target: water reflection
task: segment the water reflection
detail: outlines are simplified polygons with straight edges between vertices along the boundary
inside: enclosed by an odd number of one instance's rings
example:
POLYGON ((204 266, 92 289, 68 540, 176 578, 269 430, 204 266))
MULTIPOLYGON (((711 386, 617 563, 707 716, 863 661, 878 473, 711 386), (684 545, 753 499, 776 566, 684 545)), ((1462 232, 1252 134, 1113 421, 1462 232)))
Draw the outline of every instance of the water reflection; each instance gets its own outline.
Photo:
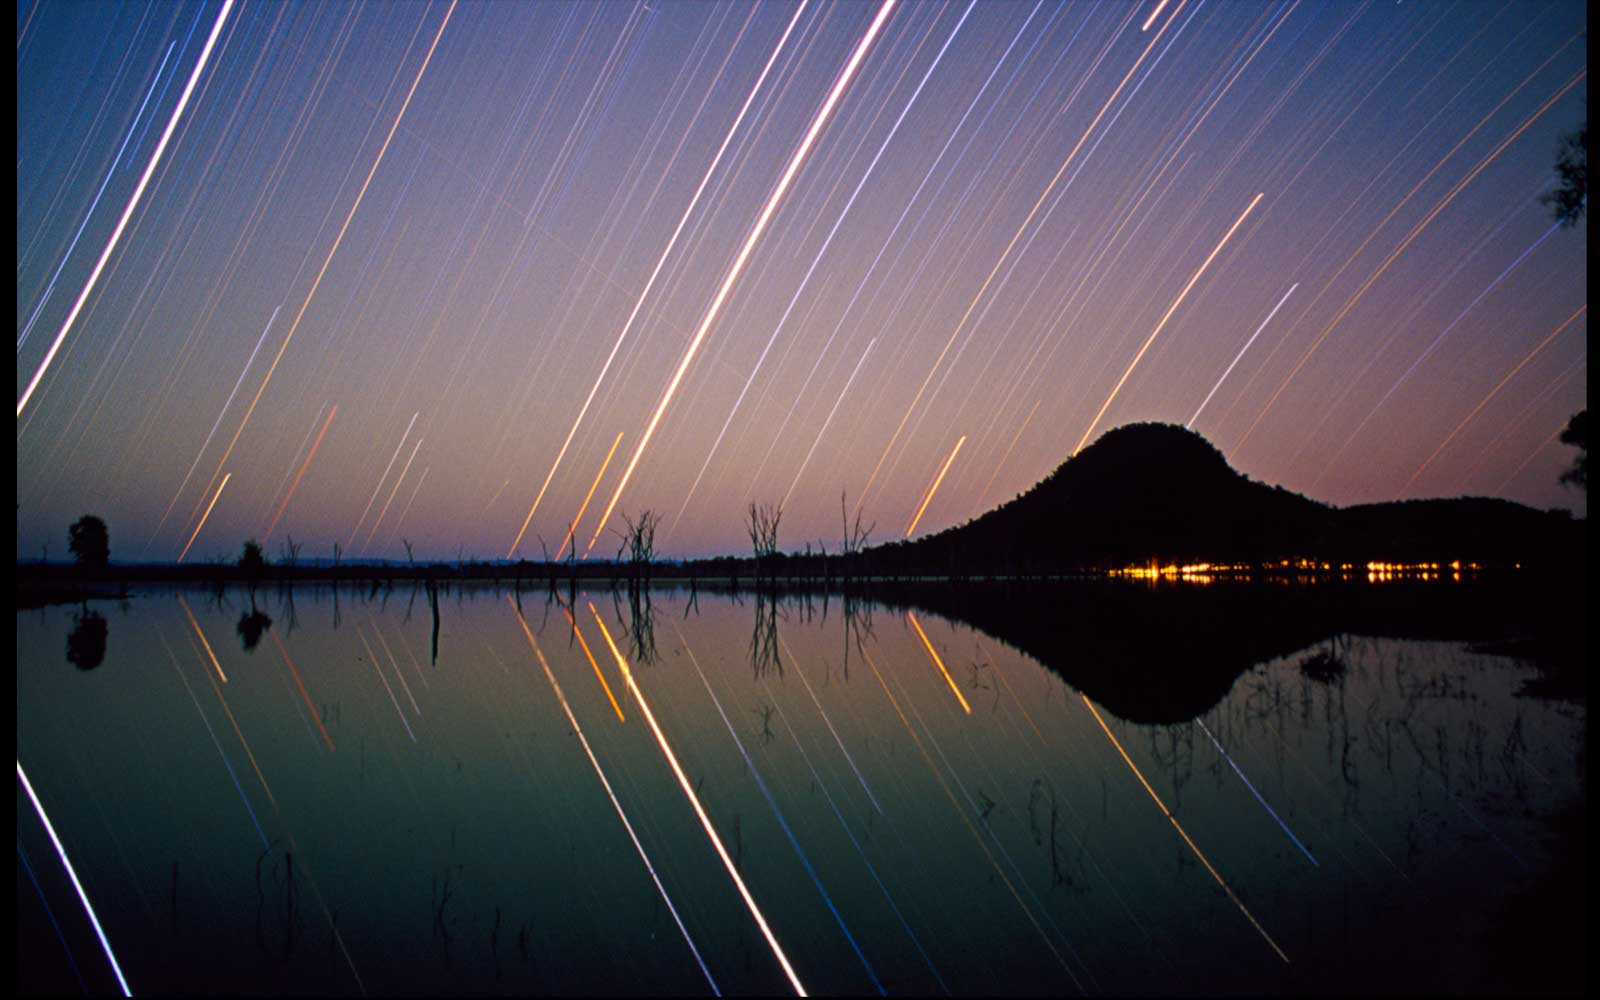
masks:
POLYGON ((266 630, 272 626, 273 620, 253 606, 241 616, 235 628, 241 639, 242 648, 247 652, 253 651, 259 643, 266 630))
MULTIPOLYGON (((902 587, 876 597, 631 588, 494 591, 434 582, 399 594, 385 588, 237 591, 146 593, 108 652, 102 618, 98 654, 119 664, 73 686, 37 652, 94 625, 68 607, 18 614, 18 747, 138 992, 778 992, 923 993, 1470 991, 1495 969, 1501 899, 1559 901, 1516 911, 1520 927, 1572 901, 1549 892, 1583 840, 1552 838, 1548 819, 1583 807, 1583 709, 1516 696, 1530 670, 1465 645, 1495 627, 1495 598, 1453 595, 1455 610, 1400 599, 1374 605, 1332 588, 902 587), (233 627, 243 648, 212 640, 233 627)), ((60 878, 33 865, 39 892, 18 902, 20 985, 71 987, 74 962, 91 989, 102 989, 93 942, 45 915, 68 912, 60 878)), ((19 847, 33 860, 53 856, 43 834, 19 817, 19 847)), ((1520 934, 1518 962, 1560 961, 1536 935, 1520 934)))
POLYGON ((88 671, 100 666, 105 657, 109 630, 106 619, 98 613, 86 609, 76 616, 72 630, 67 636, 66 649, 66 660, 81 670, 88 671))

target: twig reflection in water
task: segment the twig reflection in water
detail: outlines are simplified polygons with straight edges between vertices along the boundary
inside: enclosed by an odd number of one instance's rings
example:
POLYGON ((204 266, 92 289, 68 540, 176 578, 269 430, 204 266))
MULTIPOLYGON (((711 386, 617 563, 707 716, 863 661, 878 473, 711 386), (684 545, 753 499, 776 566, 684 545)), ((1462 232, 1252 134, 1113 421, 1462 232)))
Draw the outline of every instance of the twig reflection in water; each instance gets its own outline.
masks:
MULTIPOLYGON (((863 648, 859 651, 871 669, 928 767, 960 819, 976 840, 996 874, 1040 936, 1047 948, 1066 972, 1080 992, 1086 992, 1081 980, 1056 947, 1032 910, 1023 899, 978 830, 972 823, 927 750, 869 653, 863 648)), ((1045 912, 1045 919, 1050 920, 1049 915, 1045 912)))
MULTIPOLYGON (((617 658, 628 687, 638 702, 645 719, 685 795, 689 800, 719 857, 795 990, 801 996, 808 995, 728 853, 660 728, 624 660, 617 653, 617 658)), ((615 646, 591 604, 591 610, 615 653, 615 646)))
POLYGON ((516 609, 515 601, 507 597, 520 625, 553 688, 564 711, 587 756, 653 881, 714 994, 720 996, 721 992, 665 889, 641 842, 636 835, 568 703, 521 612, 516 609))
POLYGON ((1289 828, 1239 767, 1233 758, 1200 719, 1196 718, 1195 723, 1214 745, 1218 751, 1249 789, 1253 795, 1296 846, 1314 866, 1320 866, 1315 857, 1289 828))
POLYGON ((849 765, 877 812, 882 815, 884 810, 859 769, 812 689, 799 666, 798 660, 779 635, 783 648, 794 665, 796 675, 800 677, 803 685, 849 765))
POLYGON ((1147 781, 1112 732, 1086 695, 1081 695, 1083 702, 1146 791, 1157 804, 1186 843, 1229 897, 1273 950, 1287 964, 1291 961, 1288 957, 1259 923, 1211 864, 1147 781))

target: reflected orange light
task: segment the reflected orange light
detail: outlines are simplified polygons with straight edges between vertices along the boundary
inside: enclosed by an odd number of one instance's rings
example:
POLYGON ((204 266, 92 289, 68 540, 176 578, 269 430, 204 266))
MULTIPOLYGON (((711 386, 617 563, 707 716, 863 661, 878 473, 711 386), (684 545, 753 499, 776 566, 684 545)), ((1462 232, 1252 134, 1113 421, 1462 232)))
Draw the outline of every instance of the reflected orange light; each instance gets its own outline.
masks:
POLYGON ((291 674, 298 689, 321 733, 330 752, 335 751, 335 746, 324 724, 320 714, 311 700, 299 674, 282 642, 278 637, 276 632, 269 632, 291 674))
POLYGON ((1227 884, 1183 828, 1177 819, 1148 782, 1131 759, 1086 695, 1080 695, 1085 705, 1139 782, 1169 820, 1180 836, 1224 891, 1274 951, 1286 964, 1290 961, 1288 957, 1264 929, 1227 884))
POLYGON ((801 996, 809 996, 801 983, 722 842, 648 706, 645 699, 598 613, 590 602, 589 608, 623 671, 624 677, 676 778, 702 825, 720 859, 797 994, 801 996))
POLYGON ((620 721, 625 722, 625 717, 621 709, 588 646, 576 624, 571 612, 563 606, 563 610, 584 653, 601 684, 620 721))
POLYGON ((969 705, 923 631, 913 612, 907 611, 907 617, 923 642, 929 654, 945 679, 966 713, 971 715, 971 709, 969 705))
POLYGON ((634 829, 624 812, 619 801, 588 742, 532 632, 513 599, 508 595, 507 599, 517 617, 521 627, 555 692, 559 702, 616 811, 660 894, 701 969, 716 995, 721 994, 697 947, 691 938, 634 829))
POLYGON ((181 593, 178 597, 180 605, 183 609, 217 673, 225 684, 228 680, 196 619, 181 593))
MULTIPOLYGON (((971 833, 999 880, 1008 890, 1019 907, 1040 936, 1045 945, 1077 984, 1078 978, 1066 962, 1000 865, 979 831, 973 824, 930 755, 905 712, 867 650, 862 648, 861 653, 941 789, 965 827, 971 833)), ((915 713, 917 709, 908 702, 907 706, 915 713)), ((928 736, 933 739, 931 729, 928 736)))
POLYGON ((258 763, 248 742, 244 736, 219 685, 210 675, 206 675, 223 708, 226 715, 260 782, 273 808, 277 809, 275 797, 258 763))

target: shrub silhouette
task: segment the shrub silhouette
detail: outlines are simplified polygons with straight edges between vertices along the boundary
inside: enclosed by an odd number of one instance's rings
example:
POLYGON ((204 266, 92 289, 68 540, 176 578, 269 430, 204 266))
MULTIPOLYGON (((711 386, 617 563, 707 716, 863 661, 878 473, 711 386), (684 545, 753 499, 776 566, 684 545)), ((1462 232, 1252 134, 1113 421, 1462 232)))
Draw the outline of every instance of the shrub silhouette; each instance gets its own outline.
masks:
POLYGON ((258 645, 263 634, 273 623, 271 618, 253 607, 251 611, 242 615, 237 625, 237 631, 241 638, 243 648, 246 652, 250 652, 258 645))
POLYGON ((1578 452, 1570 469, 1563 473, 1560 478, 1561 482, 1577 486, 1586 492, 1587 482, 1587 411, 1583 410, 1573 416, 1558 438, 1562 443, 1576 447, 1578 452))
POLYGON ((85 611, 76 618, 74 627, 67 637, 66 659, 83 671, 92 670, 103 662, 107 646, 108 626, 104 617, 95 612, 85 611))
POLYGON ((1576 227, 1586 212, 1587 178, 1587 132, 1586 121, 1574 131, 1563 136, 1557 153, 1556 171, 1558 182, 1554 189, 1541 198, 1550 209, 1555 219, 1565 228, 1576 227))
POLYGON ((69 548, 76 558, 80 569, 91 571, 105 569, 109 560, 109 537, 105 522, 96 516, 84 515, 69 528, 69 548))
POLYGON ((255 578, 261 576, 264 572, 266 564, 261 546, 256 540, 252 539, 244 543, 242 555, 239 561, 239 566, 248 577, 255 578))

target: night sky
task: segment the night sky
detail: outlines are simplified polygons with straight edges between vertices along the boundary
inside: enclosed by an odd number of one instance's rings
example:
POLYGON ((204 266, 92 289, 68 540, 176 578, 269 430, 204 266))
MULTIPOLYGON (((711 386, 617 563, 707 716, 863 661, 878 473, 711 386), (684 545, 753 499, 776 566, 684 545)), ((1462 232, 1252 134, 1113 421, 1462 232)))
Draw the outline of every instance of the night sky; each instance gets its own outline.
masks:
POLYGON ((114 560, 235 559, 245 538, 304 543, 304 556, 397 557, 526 556, 557 548, 581 507, 576 551, 613 555, 624 514, 661 513, 657 552, 675 556, 746 550, 745 508, 783 500, 782 546, 839 542, 841 490, 884 539, 943 529, 1011 498, 1111 427, 1139 420, 1193 424, 1244 474, 1337 504, 1472 493, 1585 511, 1583 494, 1557 481, 1574 454, 1555 437, 1586 401, 1586 226, 1558 229, 1546 204, 1560 137, 1586 120, 1586 15, 1582 2, 899 2, 717 3, 88 3, 24 0, 17 6, 18 557, 66 558, 66 526, 85 512, 107 520, 114 560))

